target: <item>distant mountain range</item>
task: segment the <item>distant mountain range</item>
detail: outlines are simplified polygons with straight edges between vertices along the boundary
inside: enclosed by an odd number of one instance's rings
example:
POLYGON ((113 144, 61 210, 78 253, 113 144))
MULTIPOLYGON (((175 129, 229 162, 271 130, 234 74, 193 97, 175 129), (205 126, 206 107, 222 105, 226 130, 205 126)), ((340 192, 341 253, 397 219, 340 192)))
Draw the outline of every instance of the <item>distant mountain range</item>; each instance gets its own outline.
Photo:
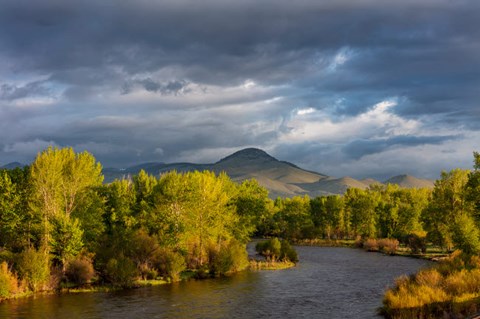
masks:
POLYGON ((364 189, 373 184, 396 184, 406 188, 432 188, 435 182, 431 180, 421 179, 407 175, 399 175, 382 182, 372 179, 357 180, 350 177, 335 178, 319 173, 302 169, 291 163, 277 160, 262 150, 253 148, 246 148, 230 155, 213 164, 177 163, 160 163, 152 162, 134 166, 124 169, 107 168, 103 171, 106 182, 136 174, 142 169, 150 174, 157 175, 169 171, 175 170, 179 172, 211 170, 216 173, 225 172, 235 181, 240 182, 247 179, 255 178, 260 184, 268 189, 272 198, 281 197, 288 197, 307 194, 312 197, 333 194, 343 194, 348 188, 353 187, 364 189))
POLYGON ((5 165, 1 166, 0 165, 0 169, 12 169, 24 167, 25 165, 22 164, 18 162, 12 162, 5 165))

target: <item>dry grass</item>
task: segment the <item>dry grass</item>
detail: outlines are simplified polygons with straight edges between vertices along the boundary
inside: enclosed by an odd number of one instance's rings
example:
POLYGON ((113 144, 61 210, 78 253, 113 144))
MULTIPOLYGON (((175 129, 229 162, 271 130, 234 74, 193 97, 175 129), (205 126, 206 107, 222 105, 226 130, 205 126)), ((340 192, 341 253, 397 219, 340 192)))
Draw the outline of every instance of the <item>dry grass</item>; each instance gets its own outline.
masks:
POLYGON ((379 251, 379 247, 376 239, 367 239, 367 240, 363 242, 363 248, 368 251, 379 251))
POLYGON ((295 263, 288 261, 264 261, 250 260, 250 269, 253 270, 279 270, 284 269, 291 268, 295 266, 295 263))
POLYGON ((453 256, 429 269, 423 269, 413 276, 408 277, 404 276, 397 279, 394 288, 390 289, 385 293, 382 311, 387 318, 434 318, 438 315, 447 318, 458 318, 473 314, 477 310, 480 297, 480 271, 478 259, 464 256, 456 252, 453 256))

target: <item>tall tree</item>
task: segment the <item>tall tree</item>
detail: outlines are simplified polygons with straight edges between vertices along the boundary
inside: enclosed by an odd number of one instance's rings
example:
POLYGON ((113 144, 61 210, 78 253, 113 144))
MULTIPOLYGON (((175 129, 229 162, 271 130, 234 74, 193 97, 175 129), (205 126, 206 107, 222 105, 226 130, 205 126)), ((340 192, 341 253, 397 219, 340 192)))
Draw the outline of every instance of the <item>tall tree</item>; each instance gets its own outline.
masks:
MULTIPOLYGON (((33 190, 33 195, 37 210, 43 215, 43 230, 44 246, 47 251, 50 251, 52 245, 56 247, 58 239, 62 242, 69 238, 73 241, 80 230, 80 226, 76 221, 70 220, 72 212, 77 208, 81 197, 89 188, 93 187, 100 186, 103 180, 102 170, 101 166, 90 153, 86 152, 80 153, 75 153, 72 148, 64 148, 62 149, 50 147, 48 149, 38 154, 31 168, 31 178, 33 190), (52 237, 52 230, 57 234, 62 233, 64 238, 52 237), (69 224, 71 227, 64 226, 69 224)), ((63 256, 57 256, 59 259, 64 260, 63 256)))
POLYGON ((379 194, 374 191, 369 192, 364 190, 353 188, 349 188, 345 195, 345 203, 346 209, 350 218, 351 227, 354 235, 359 235, 366 237, 375 238, 377 235, 377 217, 375 209, 377 206, 379 198, 379 194))
POLYGON ((256 180, 251 179, 243 182, 238 188, 238 192, 234 199, 234 203, 236 207, 236 211, 240 218, 240 220, 237 231, 237 236, 242 242, 246 242, 255 231, 264 223, 268 217, 268 212, 269 208, 272 204, 270 199, 268 197, 268 190, 258 184, 256 180))
POLYGON ((422 218, 430 239, 434 242, 447 248, 451 248, 454 245, 453 230, 457 216, 467 215, 471 215, 473 211, 473 206, 472 202, 467 200, 466 186, 470 172, 467 170, 455 169, 449 172, 442 172, 440 179, 436 181, 432 195, 432 199, 424 213, 422 218))

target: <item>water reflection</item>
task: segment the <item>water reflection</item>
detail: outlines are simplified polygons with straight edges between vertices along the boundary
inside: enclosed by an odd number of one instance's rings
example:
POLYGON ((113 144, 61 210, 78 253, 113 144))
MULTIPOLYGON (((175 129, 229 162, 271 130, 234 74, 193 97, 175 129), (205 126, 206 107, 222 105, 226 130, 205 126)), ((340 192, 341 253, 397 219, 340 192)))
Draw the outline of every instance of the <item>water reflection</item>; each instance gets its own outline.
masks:
POLYGON ((230 277, 210 280, 193 281, 155 287, 128 290, 112 293, 90 293, 53 295, 10 301, 0 305, 0 318, 66 318, 70 319, 85 318, 274 318, 342 318, 355 316, 355 318, 374 318, 376 309, 381 305, 381 298, 386 287, 399 275, 414 272, 427 263, 421 260, 399 257, 393 257, 344 248, 297 247, 302 262, 295 268, 279 271, 243 272, 230 277))

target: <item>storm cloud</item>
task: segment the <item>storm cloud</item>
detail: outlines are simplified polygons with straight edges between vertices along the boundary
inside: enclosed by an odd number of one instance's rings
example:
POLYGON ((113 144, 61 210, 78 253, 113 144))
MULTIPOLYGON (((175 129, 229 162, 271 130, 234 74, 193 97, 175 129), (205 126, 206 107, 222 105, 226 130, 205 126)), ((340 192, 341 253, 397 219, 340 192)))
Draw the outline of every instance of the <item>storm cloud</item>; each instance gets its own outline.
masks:
POLYGON ((414 172, 421 177, 436 178, 441 170, 456 167, 471 168, 472 151, 480 149, 480 29, 478 1, 407 1, 389 2, 368 0, 352 1, 222 1, 218 0, 196 1, 120 1, 0 0, 0 141, 0 165, 13 161, 29 162, 47 145, 68 146, 92 152, 105 166, 123 167, 149 161, 180 161, 211 162, 243 147, 260 147, 277 157, 325 174, 381 177, 414 172))

